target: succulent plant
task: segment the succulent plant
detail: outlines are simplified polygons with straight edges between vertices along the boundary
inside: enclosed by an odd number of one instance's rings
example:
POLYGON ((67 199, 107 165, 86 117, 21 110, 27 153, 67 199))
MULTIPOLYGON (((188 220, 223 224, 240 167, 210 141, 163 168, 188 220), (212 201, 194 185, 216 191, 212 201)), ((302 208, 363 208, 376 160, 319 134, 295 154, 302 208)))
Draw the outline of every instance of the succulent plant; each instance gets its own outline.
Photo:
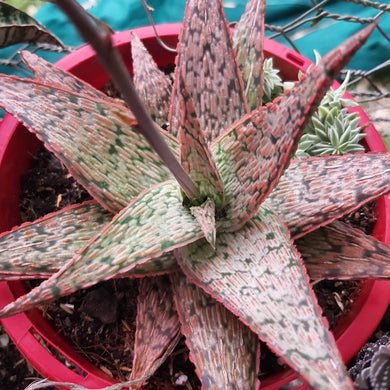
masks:
POLYGON ((354 153, 364 151, 364 147, 359 143, 365 135, 359 125, 359 119, 356 113, 349 113, 346 107, 350 107, 356 105, 354 101, 344 97, 349 79, 349 73, 342 84, 335 90, 329 89, 322 101, 318 109, 313 115, 307 126, 298 146, 296 157, 305 157, 323 155, 354 153))
POLYGON ((270 102, 276 98, 276 97, 281 96, 284 92, 285 86, 279 74, 279 70, 276 68, 274 66, 272 57, 264 59, 263 68, 263 104, 270 102))
POLYGON ((355 364, 349 371, 350 376, 354 381, 357 390, 367 390, 371 389, 376 390, 387 390, 390 386, 390 377, 389 373, 390 365, 390 338, 388 335, 384 335, 376 341, 367 343, 358 353, 355 364))
MULTIPOLYGON (((352 113, 348 112, 347 107, 352 107, 357 105, 355 101, 345 97, 346 88, 350 78, 350 73, 347 74, 343 82, 337 89, 330 88, 322 100, 318 108, 313 114, 307 125, 298 145, 296 156, 299 158, 322 155, 354 153, 364 151, 364 147, 360 142, 365 136, 359 124, 359 119, 357 113, 352 113)), ((292 87, 295 83, 287 82, 284 83, 279 75, 279 70, 274 68, 273 63, 273 57, 264 59, 263 70, 263 103, 269 102, 282 95, 285 90, 292 87)), ((317 52, 315 52, 317 65, 321 59, 317 52)), ((304 72, 299 71, 300 76, 301 78, 304 72)))
MULTIPOLYGON (((69 207, 33 222, 24 224, 0 236, 0 273, 4 279, 46 277, 44 282, 0 311, 2 318, 114 277, 149 276, 141 281, 132 380, 146 380, 176 338, 179 325, 189 347, 191 360, 205 389, 255 389, 257 381, 258 339, 262 339, 314 389, 352 389, 353 385, 347 374, 332 335, 323 319, 308 278, 306 268, 312 277, 367 277, 386 274, 389 252, 387 246, 368 236, 360 235, 335 219, 390 191, 390 156, 386 154, 361 154, 292 160, 299 140, 310 118, 338 73, 375 27, 370 25, 328 54, 293 87, 267 105, 262 105, 262 47, 265 1, 250 0, 232 36, 220 0, 188 0, 178 46, 174 83, 171 91, 165 75, 159 71, 134 35, 132 41, 133 58, 142 60, 141 66, 134 66, 134 80, 141 97, 158 123, 170 123, 168 132, 154 124, 158 137, 164 140, 191 180, 186 189, 180 186, 138 130, 145 125, 139 118, 141 108, 132 110, 29 53, 22 54, 37 80, 27 80, 6 76, 0 78, 0 104, 41 139, 49 150, 53 151, 95 200, 69 207), (351 259, 365 263, 362 269, 346 265, 351 259), (170 284, 158 276, 168 272, 170 284), (366 258, 373 258, 374 272, 366 258), (319 257, 316 249, 326 247, 319 257), (295 244, 305 258, 305 266, 295 244)), ((109 53, 110 37, 106 31, 96 46, 109 53)), ((99 54, 105 64, 117 61, 99 54)))

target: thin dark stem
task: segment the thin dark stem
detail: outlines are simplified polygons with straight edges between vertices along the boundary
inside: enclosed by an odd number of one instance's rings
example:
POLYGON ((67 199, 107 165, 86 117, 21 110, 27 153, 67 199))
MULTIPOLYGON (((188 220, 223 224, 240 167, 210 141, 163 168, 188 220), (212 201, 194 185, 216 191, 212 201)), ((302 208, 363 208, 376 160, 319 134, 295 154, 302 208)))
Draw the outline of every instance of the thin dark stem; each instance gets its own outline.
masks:
POLYGON ((143 6, 147 14, 147 16, 150 22, 154 32, 157 40, 162 47, 166 50, 170 52, 176 53, 177 52, 175 48, 169 46, 162 40, 158 34, 155 24, 150 11, 150 7, 148 5, 145 0, 141 0, 143 6))
POLYGON ((112 45, 111 34, 106 28, 95 23, 88 13, 84 10, 82 6, 74 0, 57 0, 56 4, 69 18, 78 30, 80 34, 94 49, 99 60, 110 76, 115 86, 121 93, 126 103, 132 111, 138 122, 139 130, 170 170, 189 199, 196 199, 196 190, 195 186, 190 178, 179 163, 169 148, 156 128, 154 123, 145 106, 135 90, 132 80, 126 68, 120 55, 112 45))

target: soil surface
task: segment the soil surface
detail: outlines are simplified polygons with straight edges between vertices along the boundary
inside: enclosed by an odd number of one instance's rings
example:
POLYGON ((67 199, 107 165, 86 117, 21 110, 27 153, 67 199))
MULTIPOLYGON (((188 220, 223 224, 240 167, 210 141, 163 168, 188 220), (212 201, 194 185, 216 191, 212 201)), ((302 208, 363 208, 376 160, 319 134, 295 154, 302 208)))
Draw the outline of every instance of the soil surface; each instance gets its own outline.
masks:
POLYGON ((31 383, 31 378, 37 378, 37 375, 29 364, 25 360, 0 324, 0 390, 22 390, 31 383))

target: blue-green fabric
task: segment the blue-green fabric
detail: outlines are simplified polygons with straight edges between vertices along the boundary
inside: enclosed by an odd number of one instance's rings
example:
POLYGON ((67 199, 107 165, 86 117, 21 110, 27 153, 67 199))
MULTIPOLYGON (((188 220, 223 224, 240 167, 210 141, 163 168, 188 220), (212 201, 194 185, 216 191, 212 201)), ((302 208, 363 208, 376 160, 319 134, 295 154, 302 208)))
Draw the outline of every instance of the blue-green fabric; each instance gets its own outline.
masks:
MULTIPOLYGON (((291 32, 289 36, 303 55, 314 61, 313 48, 323 55, 362 27, 361 23, 342 22, 326 19, 314 25, 305 24, 298 30, 291 32)), ((117 31, 121 31, 150 24, 144 9, 140 0, 97 0, 88 2, 96 4, 88 10, 94 15, 104 21, 117 31)), ((76 46, 82 44, 82 40, 63 14, 52 3, 46 3, 38 12, 35 17, 67 45, 76 46)), ((350 68, 366 70, 372 68, 390 58, 390 43, 376 30, 358 54, 354 57, 349 66, 350 68)), ((284 26, 292 20, 311 8, 314 3, 310 0, 267 0, 266 23, 279 26, 284 26)), ((185 4, 185 0, 148 0, 148 4, 154 8, 153 17, 156 24, 162 23, 181 22, 185 4)), ((379 12, 371 7, 365 7, 348 2, 340 1, 330 1, 325 8, 328 12, 343 15, 352 15, 362 18, 371 18, 379 12)), ((244 9, 246 0, 223 0, 228 21, 237 21, 244 9)), ((386 33, 390 34, 390 13, 385 13, 380 20, 380 26, 386 33)), ((54 61, 59 58, 58 54, 40 52, 39 54, 50 61, 54 61)), ((16 48, 10 48, 0 51, 1 58, 7 58, 16 48)), ((289 46, 288 42, 282 36, 275 39, 289 46)), ((0 72, 10 72, 4 67, 0 67, 0 72)), ((78 0, 84 5, 88 0, 78 0)), ((273 34, 267 31, 267 37, 273 34)))
MULTIPOLYGON (((323 55, 362 27, 361 23, 339 22, 327 19, 311 27, 307 22, 297 31, 290 35, 300 52, 314 61, 313 48, 323 55)), ((90 12, 103 20, 115 30, 120 31, 150 24, 140 0, 96 0, 96 5, 90 8, 90 12)), ((355 69, 370 69, 390 58, 390 43, 376 30, 367 43, 351 62, 349 67, 355 69)), ((311 0, 267 0, 266 23, 283 26, 311 8, 313 4, 311 0)), ((80 45, 81 41, 77 34, 64 17, 53 4, 46 4, 35 17, 61 38, 66 45, 80 45)), ((156 23, 180 22, 183 15, 185 0, 149 0, 148 4, 154 8, 153 17, 156 23)), ((353 15, 360 18, 372 18, 379 12, 375 9, 343 1, 332 1, 324 8, 330 13, 344 15, 353 15)), ((233 0, 231 1, 223 1, 228 21, 238 20, 245 7, 246 0, 233 0)), ((390 35, 390 13, 386 13, 381 18, 380 27, 390 35)), ((289 46, 288 42, 280 36, 277 40, 289 46)))
MULTIPOLYGON (((362 28, 362 24, 357 22, 339 21, 335 21, 328 19, 324 19, 323 21, 312 26, 306 22, 299 30, 288 35, 294 42, 299 50, 304 56, 309 58, 314 61, 313 49, 316 49, 321 55, 325 54, 344 40, 362 28)), ((351 61, 348 67, 352 69, 368 70, 390 59, 390 42, 386 40, 382 34, 376 29, 367 42, 351 61)), ((308 0, 267 0, 266 22, 270 24, 275 24, 279 26, 283 26, 309 10, 313 5, 312 1, 308 0)), ((344 17, 350 15, 365 19, 374 18, 379 12, 378 10, 349 2, 337 0, 327 3, 325 10, 331 14, 338 14, 344 17)), ((380 28, 388 35, 390 35, 390 13, 388 12, 381 16, 380 21, 380 28)), ((277 40, 287 45, 286 40, 282 38, 277 38, 277 40)))

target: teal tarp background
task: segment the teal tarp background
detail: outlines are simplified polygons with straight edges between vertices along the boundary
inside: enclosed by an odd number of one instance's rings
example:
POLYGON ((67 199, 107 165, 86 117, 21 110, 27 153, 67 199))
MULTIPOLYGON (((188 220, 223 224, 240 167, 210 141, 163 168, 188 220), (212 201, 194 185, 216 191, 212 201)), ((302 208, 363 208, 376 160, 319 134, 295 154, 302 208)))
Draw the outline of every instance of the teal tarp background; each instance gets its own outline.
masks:
MULTIPOLYGON (((347 37, 351 35, 362 27, 360 23, 340 22, 327 19, 312 27, 307 23, 300 28, 298 33, 295 31, 290 34, 298 48, 304 56, 314 60, 313 49, 318 51, 323 55, 347 37)), ((90 12, 110 25, 114 30, 119 31, 150 24, 140 0, 96 0, 96 5, 90 8, 90 12)), ((348 67, 355 69, 370 69, 390 58, 390 44, 381 34, 376 30, 364 47, 355 57, 348 67)), ((266 23, 282 26, 311 8, 314 4, 309 0, 267 0, 266 23)), ((56 8, 53 4, 46 4, 38 12, 35 17, 61 38, 65 44, 74 46, 82 43, 76 32, 69 24, 66 19, 56 8)), ((154 8, 153 17, 156 23, 180 22, 184 11, 185 0, 149 0, 148 4, 154 8)), ((362 18, 372 18, 379 12, 372 8, 341 1, 332 1, 325 6, 326 11, 343 15, 351 15, 362 18)), ((245 7, 246 0, 233 0, 231 1, 223 1, 227 18, 230 21, 238 20, 245 7)), ((390 13, 386 13, 381 17, 380 26, 390 36, 390 13)), ((286 43, 280 36, 277 40, 286 43)))
MULTIPOLYGON (((308 22, 289 34, 301 53, 314 61, 313 48, 323 55, 362 27, 361 23, 340 22, 329 19, 325 19, 312 27, 308 22)), ((104 21, 117 31, 121 31, 150 24, 140 0, 95 0, 96 5, 92 6, 89 10, 92 14, 104 21)), ((67 45, 72 46, 80 46, 83 42, 63 14, 50 2, 41 7, 35 17, 67 45)), ((364 46, 351 61, 348 67, 352 69, 368 70, 389 59, 390 55, 390 43, 376 30, 364 46)), ((314 6, 311 0, 267 0, 266 23, 279 26, 283 26, 314 6)), ((156 24, 162 23, 181 22, 184 11, 185 0, 148 0, 148 4, 154 8, 153 17, 156 24)), ((379 12, 375 9, 341 1, 331 1, 325 7, 326 11, 343 15, 351 15, 362 18, 372 18, 379 12)), ((237 21, 244 9, 247 0, 225 0, 224 3, 226 16, 229 21, 237 21)), ((380 23, 381 28, 390 36, 390 12, 382 16, 380 23)), ((58 59, 61 55, 39 51, 38 54, 52 62, 58 59)), ((0 58, 7 58, 18 49, 16 47, 0 50, 0 58)), ((10 69, 0 65, 0 73, 9 73, 10 69)), ((278 36, 277 40, 289 46, 289 42, 278 36)), ((84 5, 88 0, 79 0, 84 5)), ((272 34, 267 32, 268 36, 272 34)))

